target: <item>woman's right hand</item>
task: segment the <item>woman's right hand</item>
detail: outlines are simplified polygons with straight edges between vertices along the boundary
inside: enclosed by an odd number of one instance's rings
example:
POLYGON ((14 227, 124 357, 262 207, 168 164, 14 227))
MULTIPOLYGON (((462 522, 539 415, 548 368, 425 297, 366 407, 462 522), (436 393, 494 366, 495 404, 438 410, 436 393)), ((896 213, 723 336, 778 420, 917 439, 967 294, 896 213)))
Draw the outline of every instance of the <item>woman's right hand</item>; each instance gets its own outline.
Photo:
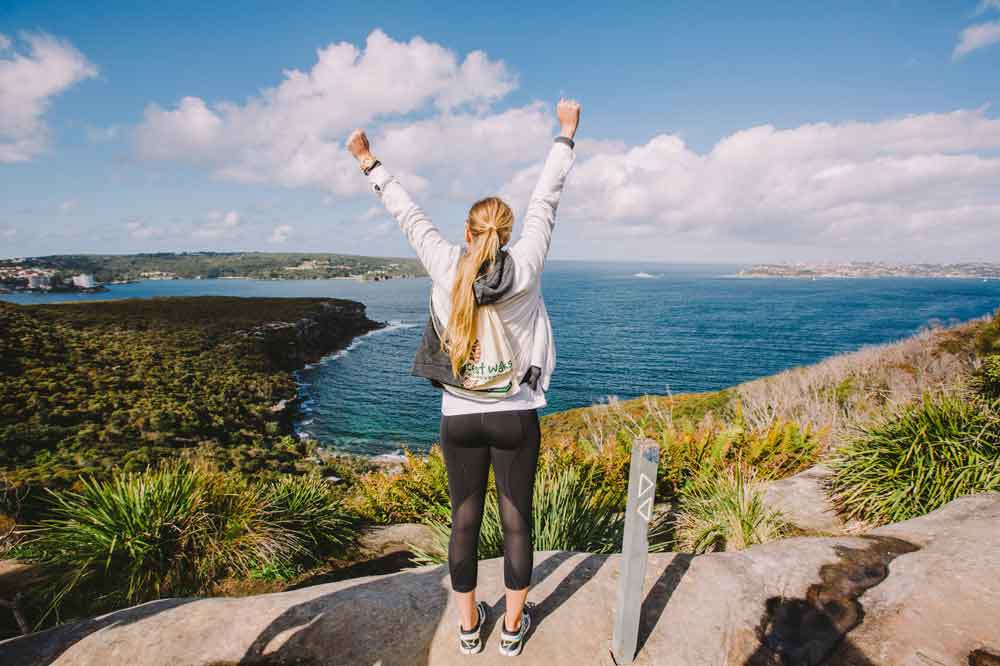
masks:
POLYGON ((579 123, 581 107, 577 100, 562 98, 557 105, 556 114, 561 127, 561 135, 565 136, 571 139, 573 138, 577 129, 579 123))
POLYGON ((347 141, 347 149, 359 162, 371 157, 370 146, 369 141, 363 129, 357 128, 350 136, 347 141))

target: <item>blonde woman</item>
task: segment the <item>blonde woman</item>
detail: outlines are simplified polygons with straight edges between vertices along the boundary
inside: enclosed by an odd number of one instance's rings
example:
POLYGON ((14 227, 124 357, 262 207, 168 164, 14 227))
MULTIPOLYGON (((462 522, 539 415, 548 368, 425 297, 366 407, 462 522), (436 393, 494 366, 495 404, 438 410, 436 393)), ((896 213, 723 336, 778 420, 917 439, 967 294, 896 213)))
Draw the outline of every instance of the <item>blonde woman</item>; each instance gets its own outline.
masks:
POLYGON ((489 468, 493 465, 504 537, 504 575, 507 605, 499 643, 500 654, 518 655, 531 624, 530 603, 525 604, 533 569, 532 498, 540 441, 537 409, 547 404, 545 396, 555 364, 552 330, 541 294, 541 280, 563 184, 575 158, 574 140, 581 109, 576 101, 562 99, 555 112, 562 131, 553 142, 526 211, 520 239, 509 245, 515 219, 508 205, 496 196, 483 199, 472 205, 466 221, 464 245, 447 241, 396 179, 373 155, 363 129, 354 131, 347 143, 374 190, 397 222, 431 278, 430 315, 411 373, 428 379, 442 390, 440 441, 447 469, 452 513, 452 528, 448 553, 450 580, 459 613, 459 649, 468 655, 483 650, 479 632, 487 618, 487 606, 475 596, 478 566, 477 553, 489 468), (466 369, 479 361, 480 339, 486 332, 477 330, 483 305, 491 305, 501 322, 517 377, 506 384, 512 395, 470 395, 466 369))

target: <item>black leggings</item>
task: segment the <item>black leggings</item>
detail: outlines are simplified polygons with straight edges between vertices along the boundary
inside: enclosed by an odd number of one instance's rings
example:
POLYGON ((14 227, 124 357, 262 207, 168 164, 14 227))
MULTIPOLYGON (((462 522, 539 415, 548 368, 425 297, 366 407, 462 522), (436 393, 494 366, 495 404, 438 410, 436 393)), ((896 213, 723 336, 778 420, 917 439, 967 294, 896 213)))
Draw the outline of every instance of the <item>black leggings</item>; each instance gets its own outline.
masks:
POLYGON ((498 493, 499 507, 504 539, 504 578, 507 589, 520 590, 529 587, 533 565, 532 522, 532 497, 540 443, 539 419, 535 409, 441 416, 440 440, 448 475, 448 482, 452 511, 452 529, 449 543, 448 560, 452 589, 458 592, 468 592, 476 588, 478 564, 477 553, 489 468, 492 463, 498 493))

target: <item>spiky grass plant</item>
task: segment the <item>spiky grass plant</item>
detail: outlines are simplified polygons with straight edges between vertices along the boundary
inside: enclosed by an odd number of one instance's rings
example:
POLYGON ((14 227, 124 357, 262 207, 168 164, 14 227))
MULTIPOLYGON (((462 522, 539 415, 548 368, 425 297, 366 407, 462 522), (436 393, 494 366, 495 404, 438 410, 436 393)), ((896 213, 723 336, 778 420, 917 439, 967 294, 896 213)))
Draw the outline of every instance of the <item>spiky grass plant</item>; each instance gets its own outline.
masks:
POLYGON ((974 396, 951 392, 925 395, 921 400, 890 411, 870 424, 862 426, 844 448, 834 453, 828 463, 833 473, 828 485, 835 505, 847 517, 878 525, 906 520, 929 512, 960 496, 982 492, 1000 490, 1000 416, 994 406, 974 396))
POLYGON ((702 473, 691 481, 682 492, 680 510, 675 521, 675 545, 679 551, 698 553, 739 550, 785 536, 790 528, 779 512, 766 507, 763 500, 764 486, 753 468, 744 464, 735 464, 724 470, 702 473))
MULTIPOLYGON (((542 464, 539 469, 533 491, 532 510, 532 537, 534 550, 565 550, 599 553, 617 552, 621 547, 625 517, 623 510, 626 488, 620 484, 612 486, 595 479, 595 469, 577 465, 542 464)), ((477 556, 482 560, 503 555, 503 533, 496 490, 492 486, 487 494, 477 556)), ((446 561, 450 531, 450 511, 446 504, 437 509, 438 518, 428 522, 434 531, 435 546, 427 550, 411 546, 419 563, 441 563, 446 561)), ((663 552, 669 543, 668 526, 662 514, 655 514, 649 532, 650 552, 663 552)))
POLYGON ((48 517, 32 530, 23 551, 25 558, 47 566, 54 574, 47 586, 39 591, 47 607, 41 620, 64 607, 90 613, 153 599, 208 591, 222 576, 250 577, 266 571, 274 575, 288 575, 328 554, 339 553, 357 539, 357 523, 319 478, 287 477, 268 482, 251 482, 236 475, 217 472, 180 462, 137 473, 125 473, 105 482, 83 478, 80 491, 50 491, 51 507, 48 517))
POLYGON ((300 477, 291 476, 281 478, 269 484, 265 494, 264 514, 269 522, 280 530, 293 536, 298 545, 296 550, 309 559, 322 554, 339 554, 353 544, 357 536, 358 520, 354 515, 347 511, 334 499, 326 482, 318 477, 300 477))
POLYGON ((155 598, 166 592, 181 593, 193 591, 197 585, 201 554, 211 549, 212 531, 196 475, 186 465, 166 466, 149 474, 122 474, 105 483, 84 477, 79 491, 49 491, 52 503, 49 515, 31 535, 27 548, 37 562, 49 566, 57 572, 45 591, 50 600, 46 614, 59 608, 65 597, 85 588, 94 608, 103 608, 155 598))

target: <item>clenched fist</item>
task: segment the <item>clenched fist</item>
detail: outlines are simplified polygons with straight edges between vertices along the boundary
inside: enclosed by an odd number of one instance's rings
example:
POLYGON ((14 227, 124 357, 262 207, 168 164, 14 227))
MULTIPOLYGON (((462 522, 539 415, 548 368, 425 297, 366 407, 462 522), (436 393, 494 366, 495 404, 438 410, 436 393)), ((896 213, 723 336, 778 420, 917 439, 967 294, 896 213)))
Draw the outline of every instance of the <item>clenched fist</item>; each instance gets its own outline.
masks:
POLYGON ((352 155, 361 162, 371 156, 369 141, 363 129, 355 129, 347 140, 347 148, 352 155))
POLYGON ((561 134, 572 139, 574 136, 579 123, 581 108, 580 104, 576 100, 563 98, 559 102, 557 106, 556 113, 558 119, 561 127, 561 134))

